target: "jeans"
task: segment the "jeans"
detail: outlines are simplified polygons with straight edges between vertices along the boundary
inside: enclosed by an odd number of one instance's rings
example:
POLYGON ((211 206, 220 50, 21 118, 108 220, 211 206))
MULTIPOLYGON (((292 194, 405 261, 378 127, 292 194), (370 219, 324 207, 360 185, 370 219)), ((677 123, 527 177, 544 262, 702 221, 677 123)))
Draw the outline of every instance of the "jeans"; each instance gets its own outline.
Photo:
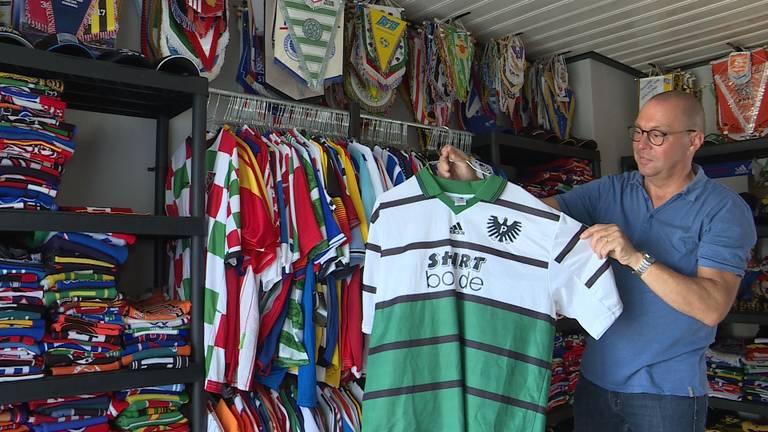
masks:
POLYGON ((707 396, 691 397, 641 393, 625 393, 610 391, 596 385, 582 376, 578 384, 574 398, 574 410, 575 432, 704 432, 707 414, 707 396))

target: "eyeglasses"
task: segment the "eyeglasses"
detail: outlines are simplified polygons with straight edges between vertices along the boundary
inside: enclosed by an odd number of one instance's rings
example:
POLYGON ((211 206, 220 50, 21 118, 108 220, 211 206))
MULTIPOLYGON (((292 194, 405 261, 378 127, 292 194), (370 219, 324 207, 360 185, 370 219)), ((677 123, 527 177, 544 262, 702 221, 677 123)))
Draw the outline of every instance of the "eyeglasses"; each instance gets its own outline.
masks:
POLYGON ((697 132, 693 129, 681 130, 683 131, 666 132, 655 129, 647 130, 634 126, 628 126, 628 133, 633 142, 639 142, 644 134, 647 134, 649 143, 655 146, 660 146, 664 144, 666 138, 671 135, 682 133, 686 133, 697 132))

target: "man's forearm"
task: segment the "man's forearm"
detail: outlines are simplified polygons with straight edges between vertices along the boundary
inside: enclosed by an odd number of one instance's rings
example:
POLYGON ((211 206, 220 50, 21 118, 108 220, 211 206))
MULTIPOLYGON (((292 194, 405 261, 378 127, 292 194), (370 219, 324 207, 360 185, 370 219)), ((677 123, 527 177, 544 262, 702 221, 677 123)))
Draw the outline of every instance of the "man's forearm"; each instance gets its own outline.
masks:
POLYGON ((709 326, 715 326, 723 319, 728 312, 738 290, 740 278, 733 274, 711 270, 713 278, 700 274, 695 277, 689 277, 678 273, 663 264, 656 262, 641 277, 651 290, 668 304, 678 311, 694 318, 709 326))

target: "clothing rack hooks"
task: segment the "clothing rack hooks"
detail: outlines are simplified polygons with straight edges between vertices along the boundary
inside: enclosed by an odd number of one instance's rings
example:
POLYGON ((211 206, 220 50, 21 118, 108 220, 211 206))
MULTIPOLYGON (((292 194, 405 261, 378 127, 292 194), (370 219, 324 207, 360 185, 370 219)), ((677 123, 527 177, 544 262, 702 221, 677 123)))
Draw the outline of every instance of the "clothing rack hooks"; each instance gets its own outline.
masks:
POLYGON ((408 141, 407 136, 408 128, 411 127, 428 131, 429 137, 426 150, 437 151, 445 145, 451 145, 467 153, 471 152, 471 148, 473 133, 465 131, 454 130, 444 126, 431 126, 413 122, 392 120, 361 113, 360 117, 362 125, 360 141, 371 144, 382 144, 403 147, 407 146, 408 141))
POLYGON ((243 94, 220 89, 210 88, 207 109, 207 119, 209 124, 221 124, 228 123, 251 126, 262 132, 277 129, 299 129, 314 133, 336 137, 347 137, 350 123, 350 116, 347 111, 275 99, 259 96, 243 94))

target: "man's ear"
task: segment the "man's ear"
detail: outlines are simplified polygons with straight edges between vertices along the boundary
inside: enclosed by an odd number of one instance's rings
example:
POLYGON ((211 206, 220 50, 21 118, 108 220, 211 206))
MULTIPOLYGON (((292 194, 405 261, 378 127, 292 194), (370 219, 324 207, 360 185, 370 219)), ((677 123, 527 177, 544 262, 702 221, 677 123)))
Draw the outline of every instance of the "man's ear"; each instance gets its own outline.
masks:
POLYGON ((700 148, 703 143, 704 139, 704 135, 702 131, 698 131, 690 133, 690 150, 694 153, 700 148))

